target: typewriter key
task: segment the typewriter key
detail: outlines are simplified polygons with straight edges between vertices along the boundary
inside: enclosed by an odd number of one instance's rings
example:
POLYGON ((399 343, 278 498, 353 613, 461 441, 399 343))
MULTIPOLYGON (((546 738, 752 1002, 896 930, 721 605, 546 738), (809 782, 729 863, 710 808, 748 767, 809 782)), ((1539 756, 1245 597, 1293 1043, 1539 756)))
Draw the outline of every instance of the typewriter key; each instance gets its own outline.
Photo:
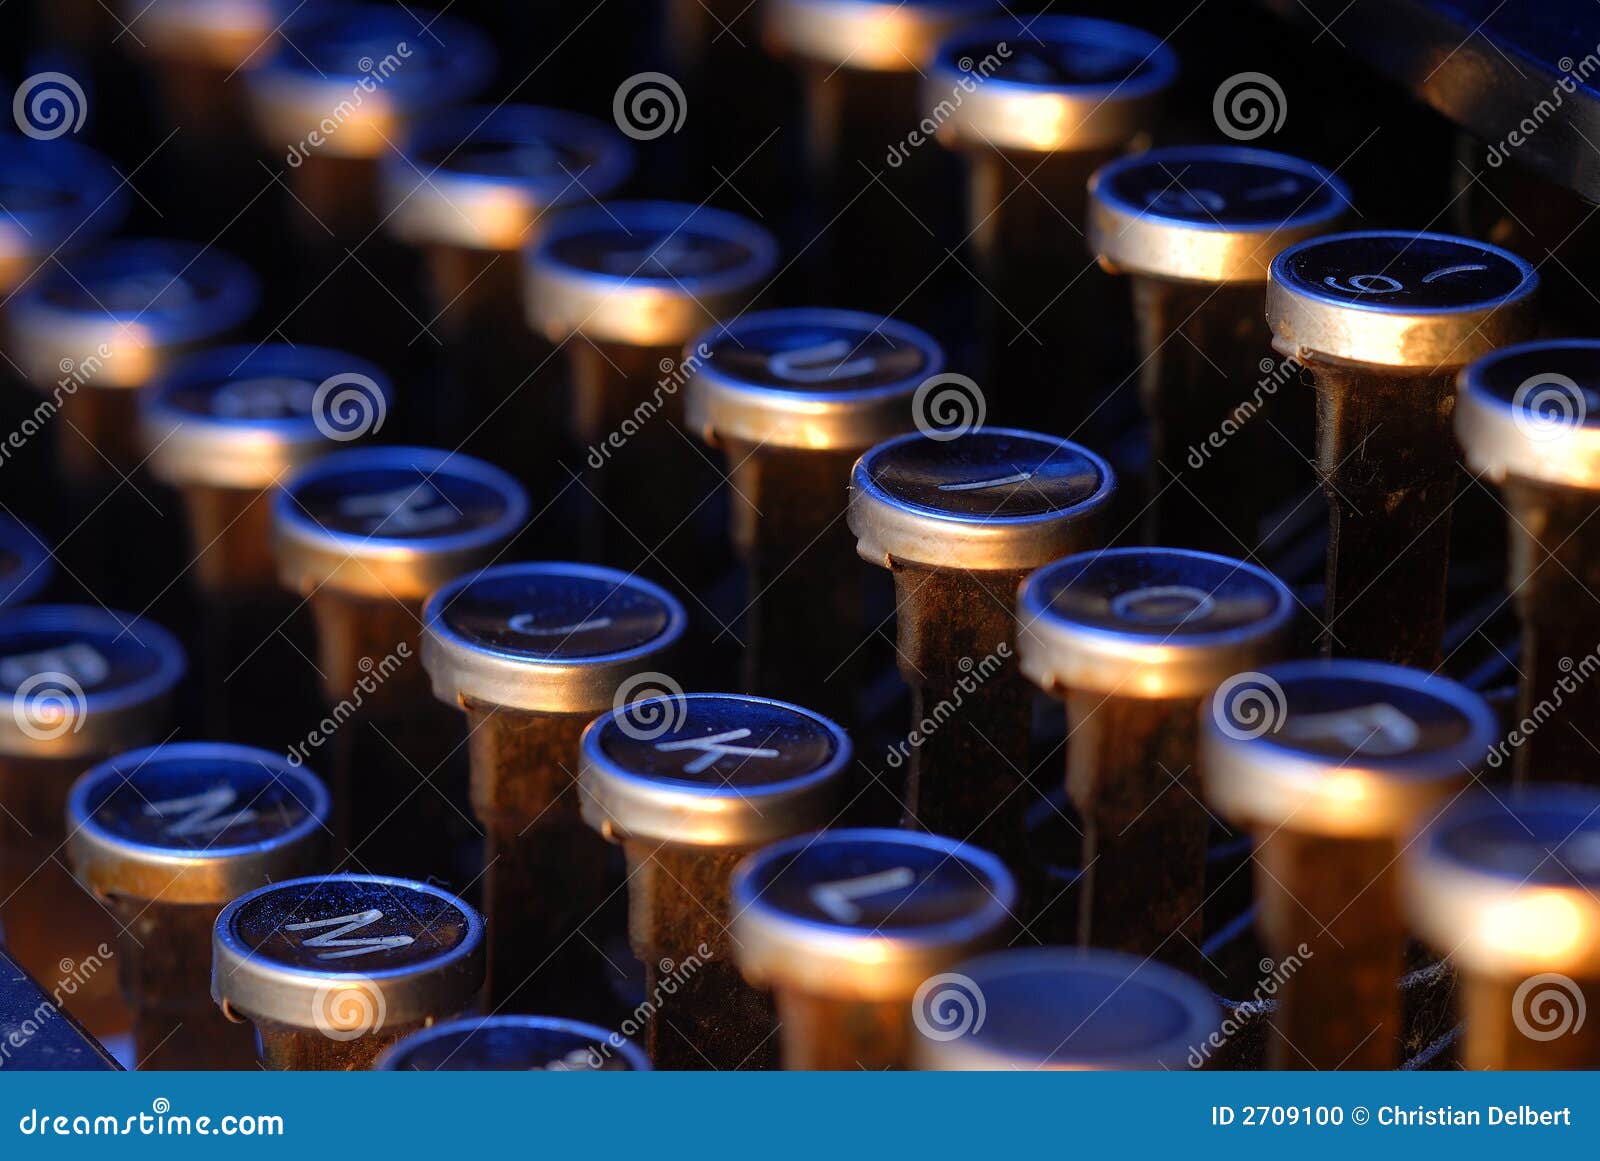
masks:
POLYGON ((1600 1067, 1600 1025, 1593 1019, 1600 994, 1600 800, 1590 788, 1545 786, 1511 792, 1482 793, 1462 798, 1441 814, 1406 852, 1401 875, 1408 919, 1423 939, 1450 957, 1459 975, 1457 995, 1464 1027, 1460 1062, 1468 1069, 1589 1069, 1600 1067))
POLYGON ((918 1069, 988 1071, 1049 1069, 1078 1071, 1183 1070, 1198 1067, 1201 1051, 1220 1026, 1221 1012, 1210 990, 1189 975, 1136 956, 1099 949, 1040 948, 1005 950, 960 963, 915 999, 914 1063, 918 1069))
POLYGON ((1016 903, 1015 882, 1002 863, 986 851, 939 836, 880 829, 843 829, 798 836, 763 848, 742 863, 733 880, 731 934, 742 972, 752 983, 773 991, 779 1018, 783 1067, 792 1070, 869 1070, 907 1067, 914 1037, 911 1000, 923 986, 958 962, 1001 943, 1016 903))
MULTIPOLYGON (((61 960, 84 961, 103 941, 115 945, 117 926, 105 909, 74 884, 64 856, 66 802, 73 781, 89 767, 114 754, 159 740, 171 725, 173 693, 185 670, 185 658, 177 641, 157 624, 90 606, 34 605, 0 611, 0 695, 9 701, 9 713, 0 714, 0 918, 11 953, 38 979, 50 983, 62 976, 61 960)), ((115 995, 114 973, 106 971, 87 980, 68 1005, 97 1035, 126 1030, 126 1015, 115 995)))
POLYGON ((1437 660, 1443 628, 1450 517, 1459 468, 1450 429, 1455 374, 1466 364, 1494 348, 1525 337, 1533 326, 1532 307, 1538 276, 1526 262, 1505 250, 1470 240, 1429 233, 1370 231, 1313 238, 1280 252, 1271 264, 1266 316, 1279 352, 1301 364, 1316 387, 1318 423, 1317 467, 1331 512, 1327 570, 1327 646, 1337 654, 1431 667, 1437 660))
POLYGON ((1504 347, 1473 362, 1458 376, 1455 427, 1468 466, 1500 486, 1509 515, 1511 546, 1508 584, 1522 623, 1519 723, 1510 744, 1498 744, 1488 760, 1496 769, 1510 759, 1519 780, 1600 782, 1600 759, 1590 735, 1600 720, 1600 693, 1589 683, 1600 633, 1593 594, 1600 585, 1600 531, 1593 524, 1600 497, 1600 341, 1559 340, 1504 347))
POLYGON ((54 561, 45 542, 32 527, 8 515, 0 514, 0 609, 25 604, 33 600, 50 585, 55 575, 54 561))
POLYGON ((483 921, 469 905, 445 891, 424 883, 370 875, 338 875, 290 880, 256 890, 231 902, 219 915, 215 927, 211 995, 230 1019, 247 1020, 255 1025, 261 1065, 274 1070, 366 1070, 382 1051, 403 1037, 472 1009, 484 979, 483 921))
MULTIPOLYGON (((431 857, 445 844, 417 844, 414 836, 456 823, 456 811, 439 811, 435 793, 452 794, 430 783, 458 748, 455 717, 434 702, 424 667, 415 658, 425 600, 440 585, 503 554, 527 519, 528 504, 522 489, 504 472, 471 457, 428 448, 387 447, 349 450, 321 458, 295 474, 274 497, 274 548, 279 582, 306 600, 317 628, 317 670, 330 713, 297 750, 302 758, 332 737, 336 831, 362 844, 373 838, 402 865, 431 857)), ((439 872, 439 866, 418 864, 418 871, 439 872)))
POLYGON ((1067 704, 1067 790, 1084 823, 1079 941, 1187 965, 1198 959, 1203 915, 1205 857, 1211 817, 1199 800, 1195 766, 1199 706, 1229 676, 1284 656, 1295 598, 1272 574, 1241 561, 1182 549, 1128 548, 1084 553, 1042 568, 1024 582, 1018 598, 1018 647, 1022 673, 1067 704))
MULTIPOLYGON (((1001 0, 772 0, 763 6, 762 42, 770 53, 791 63, 802 81, 806 166, 814 187, 807 235, 820 243, 809 248, 825 267, 821 290, 829 298, 845 294, 874 309, 902 311, 926 282, 955 223, 942 222, 953 175, 942 171, 950 162, 927 144, 918 127, 930 113, 917 87, 940 41, 955 30, 1001 10, 1001 0)), ((943 91, 931 104, 950 99, 943 91)))
POLYGON ((271 882, 317 871, 323 862, 330 801, 320 779, 273 753, 241 746, 206 743, 174 743, 124 753, 93 768, 74 783, 67 806, 68 854, 79 883, 106 903, 121 924, 117 964, 124 999, 134 1014, 134 1051, 140 1069, 250 1068, 256 1058, 252 1038, 225 1020, 208 998, 213 930, 219 912, 230 900, 271 882))
POLYGON ((954 111, 938 125, 938 140, 968 158, 969 239, 985 292, 980 296, 990 377, 1019 391, 1032 384, 1062 384, 1062 367, 1075 368, 1073 379, 1048 395, 1052 415, 1038 402, 1021 398, 999 400, 1003 411, 1031 423, 1054 419, 1080 423, 1100 394, 1120 381, 1133 364, 1126 308, 1116 285, 1097 269, 1085 241, 1087 181, 1100 164, 1144 142, 1178 67, 1171 49, 1149 32, 1117 23, 1067 16, 1001 20, 965 30, 942 43, 922 88, 924 106, 954 111))
POLYGON ((730 932, 730 879, 735 866, 756 847, 831 824, 843 804, 843 776, 852 759, 850 742, 838 725, 799 707, 759 698, 708 694, 638 700, 602 716, 584 732, 579 760, 583 815, 589 824, 624 847, 629 865, 630 941, 646 972, 646 1001, 655 1007, 645 1042, 657 1067, 665 1069, 755 1069, 776 1064, 776 1029, 769 1000, 742 981, 730 932))
POLYGON ((613 1008, 606 965, 585 933, 606 900, 606 846, 580 817, 578 751, 581 732, 597 714, 629 699, 673 685, 663 670, 682 635, 686 616, 676 598, 649 582, 604 568, 566 563, 506 564, 461 577, 432 595, 424 611, 423 660, 436 697, 468 715, 472 810, 486 830, 484 899, 489 924, 489 993, 496 1006, 528 1007, 599 1019, 613 1008))
MULTIPOLYGON (((201 597, 207 723, 216 736, 243 737, 261 745, 284 743, 284 667, 298 668, 298 644, 278 635, 289 631, 290 605, 277 585, 272 552, 271 491, 280 481, 320 456, 381 430, 394 394, 381 370, 347 353, 320 348, 270 344, 216 348, 188 357, 165 371, 141 394, 140 407, 149 471, 181 494, 187 516, 194 584, 201 597)), ((302 714, 287 716, 296 729, 302 714)))
POLYGON ((30 1018, 37 1020, 37 1031, 31 1036, 16 1035, 16 1042, 8 1045, 6 1066, 10 1071, 45 1072, 72 1072, 121 1071, 119 1063, 71 1014, 62 1010, 57 993, 43 987, 25 971, 0 943, 0 1010, 17 1025, 30 1018))
POLYGON ((1284 460, 1265 413, 1293 371, 1293 364, 1275 365, 1263 312, 1270 259, 1285 246, 1324 232, 1343 216, 1350 202, 1346 185, 1322 167, 1286 155, 1233 146, 1159 148, 1106 164, 1089 180, 1089 245, 1107 272, 1131 276, 1140 359, 1140 396, 1151 434, 1149 532, 1156 543, 1226 552, 1255 551, 1265 506, 1291 482, 1281 473, 1264 482, 1262 465, 1284 460))
POLYGON ((1462 791, 1482 765, 1497 729, 1491 709, 1476 694, 1444 678, 1379 662, 1291 662, 1237 675, 1222 686, 1202 715, 1201 771, 1206 800, 1226 819, 1254 832, 1259 933, 1279 966, 1296 965, 1281 985, 1269 1057, 1271 1068, 1380 1069, 1395 1065, 1405 942, 1396 862, 1409 833, 1462 791))
POLYGON ((544 108, 504 105, 456 110, 431 118, 412 130, 402 151, 388 154, 380 165, 386 229, 424 254, 430 275, 432 326, 449 341, 445 352, 453 405, 446 424, 468 451, 479 448, 494 462, 528 464, 531 470, 519 473, 530 485, 558 462, 563 411, 555 352, 525 325, 520 298, 520 249, 535 242, 558 212, 608 197, 630 176, 634 154, 619 134, 591 118, 544 108))
POLYGON ((695 544, 690 523, 714 491, 718 476, 704 452, 682 431, 683 405, 678 393, 697 367, 681 357, 683 345, 717 319, 736 317, 756 295, 776 267, 777 244, 769 232, 739 216, 701 206, 662 202, 621 202, 564 213, 526 254, 524 287, 529 325, 567 349, 572 380, 570 402, 573 443, 581 448, 586 469, 581 483, 593 512, 587 524, 594 555, 614 564, 696 582, 707 576, 706 559, 695 544))
POLYGON ((1062 439, 1000 428, 985 428, 951 438, 913 433, 876 446, 856 464, 851 477, 849 519, 862 560, 891 570, 897 590, 898 667, 913 692, 912 725, 903 748, 889 751, 908 766, 905 802, 907 826, 965 838, 997 853, 1022 877, 1027 913, 1042 905, 1027 848, 1026 813, 1038 803, 1038 790, 1029 786, 1032 689, 1017 667, 1015 603, 1018 586, 1029 572, 1052 560, 1100 543, 1102 517, 1114 491, 1114 473, 1098 455, 1062 439))
POLYGON ((145 456, 137 425, 137 391, 177 356, 198 345, 215 341, 243 323, 255 310, 259 296, 258 280, 241 262, 219 250, 186 242, 145 239, 116 241, 69 260, 20 289, 9 305, 10 349, 32 386, 57 401, 62 420, 55 425, 61 472, 80 487, 107 488, 135 468, 145 456))
POLYGON ((257 129, 270 147, 283 151, 294 195, 311 219, 301 225, 319 234, 363 238, 378 227, 379 204, 377 159, 394 147, 414 118, 468 99, 487 84, 494 69, 494 49, 480 32, 448 15, 418 15, 377 4, 341 3, 297 10, 283 25, 275 50, 244 76, 257 129))
POLYGON ((852 721, 859 666, 863 595, 849 531, 843 519, 851 465, 862 450, 913 427, 913 400, 920 385, 942 373, 945 356, 936 341, 918 329, 880 316, 842 310, 792 309, 751 312, 692 341, 684 358, 697 360, 685 403, 688 428, 723 451, 729 464, 730 537, 745 565, 747 596, 743 681, 747 690, 816 704, 842 720, 852 721))
POLYGON ((381 1071, 650 1071, 650 1059, 633 1041, 595 1025, 544 1016, 463 1017, 411 1034, 384 1051, 373 1067, 381 1071))
MULTIPOLYGON (((98 153, 67 141, 8 136, 0 139, 0 203, 6 210, 0 217, 0 293, 12 296, 48 257, 89 245, 115 230, 127 213, 128 199, 115 168, 98 153)), ((60 373, 58 369, 49 375, 52 383, 60 373)))
POLYGON ((152 62, 151 77, 159 92, 164 121, 179 128, 181 134, 201 134, 213 148, 248 132, 249 120, 242 78, 234 84, 237 75, 265 61, 271 54, 281 23, 293 8, 277 0, 124 0, 126 45, 152 62))

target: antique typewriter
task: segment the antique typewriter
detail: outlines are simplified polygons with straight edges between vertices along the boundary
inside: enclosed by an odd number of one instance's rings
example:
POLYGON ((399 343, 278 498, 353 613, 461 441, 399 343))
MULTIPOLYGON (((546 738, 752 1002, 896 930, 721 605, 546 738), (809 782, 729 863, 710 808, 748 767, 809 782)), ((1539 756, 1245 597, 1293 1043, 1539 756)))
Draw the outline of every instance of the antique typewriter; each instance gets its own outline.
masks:
POLYGON ((1600 300, 1587 283, 1600 190, 1600 13, 1576 0, 1286 0, 1008 5, 995 0, 631 0, 416 6, 310 0, 62 0, 0 7, 14 123, 0 139, 4 405, 0 430, 0 1069, 1411 1069, 1600 1067, 1600 508, 1600 300))

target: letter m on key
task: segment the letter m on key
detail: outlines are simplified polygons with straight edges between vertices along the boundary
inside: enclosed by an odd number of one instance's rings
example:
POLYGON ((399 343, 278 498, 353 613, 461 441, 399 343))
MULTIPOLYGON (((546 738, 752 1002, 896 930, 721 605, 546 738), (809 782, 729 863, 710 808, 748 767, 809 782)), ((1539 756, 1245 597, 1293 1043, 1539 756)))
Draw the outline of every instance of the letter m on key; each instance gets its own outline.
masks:
POLYGON ((328 929, 321 934, 305 940, 302 947, 333 948, 340 950, 320 952, 317 958, 327 960, 350 958, 409 945, 415 941, 410 935, 389 935, 346 938, 355 932, 383 918, 384 912, 376 908, 364 911, 320 920, 286 924, 283 930, 295 932, 323 929, 328 929))

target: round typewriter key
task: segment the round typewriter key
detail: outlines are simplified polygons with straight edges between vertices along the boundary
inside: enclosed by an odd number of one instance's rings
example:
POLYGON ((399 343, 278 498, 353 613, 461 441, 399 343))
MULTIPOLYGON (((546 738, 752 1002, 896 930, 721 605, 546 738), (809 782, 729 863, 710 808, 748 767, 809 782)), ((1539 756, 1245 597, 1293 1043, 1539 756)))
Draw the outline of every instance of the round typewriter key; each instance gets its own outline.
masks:
MULTIPOLYGON (((183 134, 202 134, 210 146, 227 145, 250 132, 244 82, 232 83, 238 75, 268 60, 281 25, 296 9, 289 0, 122 0, 132 51, 150 59, 149 78, 159 92, 165 122, 182 127, 183 134)), ((234 148, 235 157, 245 152, 234 148)))
POLYGON ((878 1069, 906 1067, 914 1036, 910 1001, 925 982, 1001 940, 1016 903, 1016 885, 1002 863, 987 851, 938 836, 891 830, 843 829, 798 836, 763 848, 740 865, 732 884, 732 937, 742 972, 751 982, 774 992, 780 1024, 783 1066, 788 1069, 878 1069))
POLYGON ((79 883, 107 902, 123 929, 118 944, 118 971, 124 997, 134 1016, 134 1049, 140 1068, 249 1068, 255 1057, 252 1038, 226 1021, 208 999, 213 925, 222 907, 234 898, 276 880, 316 871, 323 858, 330 801, 320 779, 271 752, 241 746, 207 743, 175 743, 128 752, 95 767, 76 781, 67 804, 68 854, 79 883))
POLYGON ((1204 866, 1211 817, 1199 801, 1195 756, 1200 705, 1229 676, 1285 655, 1295 598, 1279 580, 1260 568, 1224 557, 1182 549, 1130 548, 1080 554, 1039 569, 1024 582, 1018 598, 1018 648, 1022 673, 1067 704, 1066 790, 1085 822, 1078 932, 1081 942, 1189 964, 1197 958, 1204 898, 1204 866))
MULTIPOLYGON (((11 954, 37 979, 61 979, 61 959, 84 960, 103 940, 110 950, 118 930, 105 909, 74 884, 63 853, 66 800, 73 781, 95 762, 127 749, 150 744, 169 730, 174 691, 185 670, 184 654, 174 637, 152 622, 90 606, 32 605, 0 610, 0 696, 10 707, 0 718, 0 918, 11 954)), ((113 972, 97 974, 73 995, 67 1007, 97 1035, 127 1031, 127 1014, 117 997, 113 972)))
POLYGON ((276 49, 244 77, 257 130, 272 148, 283 151, 296 196, 313 216, 336 234, 370 230, 377 220, 378 178, 375 161, 399 142, 414 118, 468 99, 488 83, 494 68, 494 50, 482 33, 448 15, 419 15, 382 5, 333 3, 296 11, 283 26, 276 49))
POLYGON ((914 1062, 919 1069, 991 1071, 1044 1069, 1084 1071, 1179 1070, 1194 1068, 1199 1049, 1219 1030, 1222 1014, 1210 990, 1189 975, 1137 956, 1094 949, 1028 948, 996 952, 959 964, 915 998, 914 1062))
POLYGON ((1328 500, 1331 520, 1327 570, 1327 636, 1332 652, 1429 667, 1436 661, 1443 629, 1451 509, 1459 470, 1450 425, 1455 375, 1467 362, 1531 332, 1537 273, 1521 258, 1488 244, 1438 234, 1373 231, 1325 236, 1292 246, 1273 258, 1266 314, 1277 350, 1302 365, 1317 390, 1317 468, 1328 500))
POLYGON ((734 695, 692 694, 642 700, 619 707, 596 720, 583 734, 579 763, 583 818, 625 849, 629 868, 630 931, 634 952, 646 969, 646 998, 658 1008, 646 1031, 648 1049, 658 1068, 770 1068, 776 1061, 775 1025, 769 1000, 742 981, 729 934, 731 876, 737 862, 762 844, 830 825, 844 803, 844 776, 851 762, 851 745, 842 729, 825 718, 787 703, 734 695))
POLYGON ((46 544, 30 526, 7 515, 0 515, 0 609, 27 603, 39 595, 51 582, 55 574, 53 559, 46 544))
POLYGON ((1554 340, 1504 347, 1469 364, 1458 376, 1454 423, 1467 466, 1500 487, 1509 515, 1511 546, 1508 585, 1522 623, 1519 718, 1512 746, 1502 742, 1489 756, 1495 769, 1510 760, 1519 780, 1600 781, 1589 735, 1600 716, 1600 694, 1590 688, 1586 671, 1573 668, 1600 638, 1600 625, 1590 593, 1600 581, 1600 542, 1590 522, 1600 507, 1600 341, 1554 340))
POLYGON ((274 550, 280 583, 305 598, 317 627, 317 667, 329 714, 300 746, 320 746, 331 738, 337 751, 331 764, 340 833, 364 843, 373 837, 403 865, 436 874, 439 868, 419 862, 440 851, 414 843, 415 829, 454 825, 458 811, 439 812, 432 779, 459 749, 457 720, 433 699, 426 672, 415 657, 424 600, 439 585, 502 554, 528 518, 525 492, 506 473, 471 457, 428 448, 384 447, 347 450, 323 457, 292 476, 273 499, 274 550))
POLYGON ((70 142, 6 136, 0 139, 0 252, 0 291, 9 296, 17 291, 49 255, 90 244, 114 230, 126 214, 127 198, 115 168, 98 153, 70 142))
POLYGON ((338 875, 287 880, 235 899, 220 913, 215 926, 211 995, 229 1017, 255 1024, 262 1065, 272 1070, 361 1070, 369 1068, 383 1049, 411 1033, 471 1009, 484 978, 483 921, 469 905, 444 890, 424 883, 370 875, 338 875))
POLYGON ((241 262, 220 250, 186 242, 144 239, 116 241, 72 259, 28 283, 9 303, 9 323, 14 357, 35 389, 58 398, 63 420, 57 427, 62 470, 71 478, 117 481, 145 458, 136 423, 136 393, 176 356, 197 345, 217 340, 244 322, 255 310, 259 296, 258 280, 241 262))
POLYGON ((1600 995, 1600 797, 1587 787, 1547 786, 1463 797, 1438 816, 1406 851, 1401 872, 1408 919, 1423 940, 1450 957, 1459 975, 1458 996, 1464 1027, 1460 1062, 1469 1069, 1590 1069, 1600 1066, 1600 1030, 1592 1016, 1600 995))
POLYGON ((918 86, 940 41, 955 30, 1002 10, 1000 0, 775 0, 762 6, 762 39, 769 52, 793 65, 802 86, 806 170, 811 183, 807 236, 818 239, 796 258, 817 260, 824 297, 850 296, 852 301, 878 309, 902 310, 925 290, 931 259, 956 229, 949 186, 958 178, 938 149, 922 148, 928 109, 918 86))
POLYGON ((878 441, 912 429, 917 388, 945 370, 943 350, 928 334, 896 320, 848 310, 787 309, 747 313, 691 342, 684 358, 696 360, 685 403, 688 428, 724 452, 729 465, 730 536, 745 566, 748 604, 743 655, 745 689, 817 704, 840 719, 852 720, 859 667, 863 596, 849 531, 841 519, 851 465, 860 453, 878 441))
POLYGON ((411 1034, 385 1051, 373 1067, 381 1071, 650 1071, 650 1058, 632 1041, 602 1027, 564 1019, 539 1016, 464 1017, 411 1034))
MULTIPOLYGON (((270 490, 282 479, 317 458, 383 429, 394 391, 380 369, 347 353, 320 348, 272 344, 215 348, 182 359, 160 375, 140 397, 141 420, 150 473, 177 490, 185 505, 193 561, 190 573, 201 598, 208 724, 217 735, 283 745, 284 700, 297 686, 282 679, 300 666, 299 644, 286 638, 293 607, 276 582, 273 558, 270 490)), ((311 715, 289 714, 295 722, 311 715)))
POLYGON ((1395 864, 1411 831, 1464 789, 1481 767, 1497 730, 1491 709, 1477 695, 1444 677, 1371 661, 1291 662, 1235 675, 1221 686, 1202 715, 1200 765, 1205 798, 1224 818, 1255 833, 1259 930, 1270 954, 1280 963, 1293 954, 1302 964, 1279 992, 1270 1065, 1283 1068, 1393 1068, 1400 1029, 1398 981, 1404 969, 1405 933, 1395 864))
POLYGON ((527 328, 522 313, 518 251, 536 240, 559 212, 609 197, 631 174, 634 153, 618 132, 588 117, 531 106, 506 105, 455 110, 430 118, 412 130, 402 151, 388 155, 381 164, 386 229, 423 254, 430 273, 432 326, 448 337, 446 374, 455 386, 446 429, 461 435, 447 442, 501 463, 529 465, 518 474, 531 486, 555 475, 564 423, 560 367, 550 343, 527 328))
POLYGON ((691 524, 720 481, 706 458, 683 432, 681 389, 705 356, 699 349, 684 359, 682 346, 718 318, 738 316, 758 293, 776 268, 777 243, 767 231, 742 217, 702 206, 662 202, 621 202, 564 213, 526 254, 524 273, 528 322, 552 342, 566 345, 572 378, 570 404, 572 442, 583 450, 591 511, 585 524, 596 555, 625 568, 638 566, 693 582, 708 574, 707 557, 695 541, 691 524))
POLYGON ((1140 359, 1140 394, 1152 438, 1150 532, 1161 543, 1220 551, 1255 550, 1264 504, 1288 479, 1261 479, 1262 464, 1278 460, 1265 412, 1295 368, 1266 359, 1272 345, 1263 312, 1270 259, 1283 247, 1329 230, 1349 209, 1349 193, 1343 182, 1322 167, 1286 155, 1235 146, 1189 146, 1157 149, 1111 162, 1093 174, 1089 187, 1089 245, 1109 272, 1131 276, 1140 359))
POLYGON ((910 733, 888 755, 891 766, 907 765, 906 823, 919 829, 962 836, 996 852, 1022 877, 1028 914, 1040 905, 1038 876, 1027 855, 1026 813, 1036 804, 1038 791, 1028 785, 1032 689, 1016 665, 1015 593, 1027 573, 1057 558, 1100 544, 1102 519, 1116 487, 1112 469, 1097 455, 1063 439, 1003 428, 983 428, 949 439, 913 433, 878 445, 860 459, 852 472, 848 520, 862 560, 891 570, 896 586, 899 666, 914 695, 910 733))
POLYGON ((1080 420, 1100 389, 1118 383, 1134 364, 1126 310, 1116 285, 1097 269, 1083 242, 1087 227, 1086 185, 1091 174, 1106 161, 1145 142, 1177 71, 1176 57, 1162 41, 1144 30, 1108 21, 1048 15, 1000 20, 964 30, 942 43, 922 85, 925 108, 954 110, 938 124, 938 141, 967 158, 969 234, 980 277, 991 290, 979 302, 992 380, 1017 384, 1059 382, 1062 367, 1075 367, 1072 402, 1054 401, 1055 415, 1027 414, 1044 409, 1023 399, 1004 400, 1005 408, 1033 420, 1080 420))
POLYGON ((566 563, 505 564, 461 577, 432 595, 423 613, 423 663, 438 699, 465 712, 469 727, 472 810, 486 831, 484 899, 490 927, 489 972, 491 998, 497 1006, 561 1005, 562 1013, 601 1019, 612 1005, 607 968, 583 930, 605 901, 606 847, 581 818, 575 759, 582 730, 596 714, 628 700, 677 687, 664 671, 687 621, 680 602, 654 584, 608 568, 566 563))

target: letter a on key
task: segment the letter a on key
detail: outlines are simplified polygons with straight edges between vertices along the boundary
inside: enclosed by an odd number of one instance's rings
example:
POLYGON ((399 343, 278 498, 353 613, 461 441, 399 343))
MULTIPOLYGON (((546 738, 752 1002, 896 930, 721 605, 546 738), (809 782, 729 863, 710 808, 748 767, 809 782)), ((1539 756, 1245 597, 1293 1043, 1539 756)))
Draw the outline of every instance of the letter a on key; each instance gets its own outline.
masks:
POLYGON ((410 935, 373 936, 348 939, 344 937, 383 918, 384 912, 377 909, 370 909, 362 912, 325 919, 284 925, 285 931, 303 931, 321 928, 332 928, 324 933, 304 941, 303 946, 321 948, 325 947, 338 948, 343 950, 319 953, 318 958, 327 960, 348 958, 409 945, 415 941, 410 935))

